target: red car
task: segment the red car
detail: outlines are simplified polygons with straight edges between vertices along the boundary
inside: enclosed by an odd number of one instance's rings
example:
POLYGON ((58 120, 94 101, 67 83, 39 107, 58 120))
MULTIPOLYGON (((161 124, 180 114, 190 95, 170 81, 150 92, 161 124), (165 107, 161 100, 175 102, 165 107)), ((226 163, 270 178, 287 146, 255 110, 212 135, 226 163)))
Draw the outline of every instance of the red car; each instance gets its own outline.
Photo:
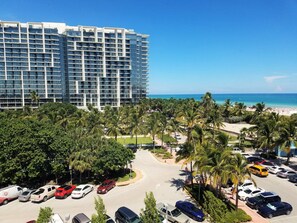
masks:
POLYGON ((76 187, 77 186, 71 185, 64 185, 56 189, 55 196, 55 198, 65 198, 71 194, 72 192, 76 187))
POLYGON ((100 194, 104 194, 108 192, 110 190, 115 187, 116 183, 114 180, 105 180, 97 189, 97 193, 100 194))

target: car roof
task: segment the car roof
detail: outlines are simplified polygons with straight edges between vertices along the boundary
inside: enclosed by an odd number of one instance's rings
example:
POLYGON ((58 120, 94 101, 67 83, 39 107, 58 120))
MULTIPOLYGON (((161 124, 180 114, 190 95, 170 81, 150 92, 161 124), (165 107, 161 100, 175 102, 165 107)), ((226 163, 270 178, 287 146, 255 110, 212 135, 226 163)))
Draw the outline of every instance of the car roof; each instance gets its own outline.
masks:
POLYGON ((80 213, 76 215, 72 218, 75 218, 81 220, 79 221, 83 223, 86 222, 90 222, 90 220, 84 213, 80 213))
POLYGON ((118 211, 125 215, 129 218, 131 218, 135 216, 137 216, 137 214, 133 212, 133 211, 128 208, 124 206, 123 206, 119 208, 118 211))
POLYGON ((84 188, 86 186, 91 186, 88 184, 82 184, 80 185, 79 185, 75 188, 84 188))
POLYGON ((264 192, 260 194, 261 196, 265 197, 276 196, 276 193, 272 192, 264 192))

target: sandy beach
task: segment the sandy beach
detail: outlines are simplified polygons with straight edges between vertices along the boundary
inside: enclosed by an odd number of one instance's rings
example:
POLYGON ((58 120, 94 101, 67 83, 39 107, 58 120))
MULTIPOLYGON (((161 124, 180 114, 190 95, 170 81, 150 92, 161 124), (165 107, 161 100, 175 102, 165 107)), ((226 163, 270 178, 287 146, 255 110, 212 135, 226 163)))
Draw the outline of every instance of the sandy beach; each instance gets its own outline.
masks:
MULTIPOLYGON (((273 112, 277 113, 281 115, 289 116, 293 114, 297 114, 297 108, 295 107, 269 107, 269 112, 273 112)), ((249 107, 248 106, 247 111, 255 111, 255 109, 251 107, 249 107)))

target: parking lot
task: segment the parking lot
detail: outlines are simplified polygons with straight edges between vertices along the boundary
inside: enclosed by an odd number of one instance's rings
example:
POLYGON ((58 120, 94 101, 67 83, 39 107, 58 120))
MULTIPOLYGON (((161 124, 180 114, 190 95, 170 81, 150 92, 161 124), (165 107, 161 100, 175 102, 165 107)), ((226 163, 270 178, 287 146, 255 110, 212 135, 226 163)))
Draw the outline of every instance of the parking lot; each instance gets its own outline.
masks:
MULTIPOLYGON (((175 205, 176 200, 183 200, 186 198, 185 194, 182 190, 182 182, 185 177, 180 175, 180 166, 159 163, 148 151, 137 151, 137 157, 133 164, 134 167, 142 171, 143 178, 131 185, 120 187, 116 187, 105 195, 100 195, 103 199, 108 213, 113 219, 115 211, 120 207, 125 205, 137 213, 140 213, 141 208, 144 208, 144 201, 145 193, 149 191, 153 192, 157 202, 163 202, 175 205)), ((70 218, 79 213, 84 212, 89 218, 95 211, 94 198, 98 196, 95 191, 95 190, 83 198, 75 200, 69 197, 64 200, 57 200, 53 198, 43 203, 38 204, 29 202, 25 203, 22 203, 17 200, 11 202, 6 205, 0 207, 0 223, 23 223, 30 220, 37 219, 40 207, 50 207, 64 219, 70 214, 70 218)))
MULTIPOLYGON (((141 170, 143 177, 137 182, 127 186, 116 187, 108 193, 104 195, 99 195, 103 198, 108 214, 114 219, 114 214, 117 209, 122 206, 127 206, 138 214, 144 207, 144 201, 145 193, 149 191, 153 192, 157 202, 163 202, 175 205, 176 200, 183 200, 187 198, 185 194, 182 190, 182 184, 185 177, 180 170, 180 166, 167 164, 158 162, 148 151, 143 150, 137 152, 136 160, 133 163, 133 167, 141 170)), ((38 204, 29 202, 22 203, 17 200, 0 207, 0 223, 23 223, 30 220, 36 219, 38 215, 40 207, 52 207, 55 213, 59 213, 63 219, 70 215, 70 219, 76 214, 83 212, 90 217, 95 212, 94 205, 94 198, 98 197, 95 190, 82 199, 73 199, 69 197, 64 200, 57 200, 53 198, 43 203, 38 204)), ((276 193, 281 197, 283 201, 290 203, 293 207, 293 212, 289 215, 285 215, 268 219, 272 223, 297 223, 297 201, 296 197, 297 191, 297 186, 285 179, 280 178, 273 174, 269 174, 267 178, 262 178, 252 175, 258 186, 263 188, 267 191, 271 191, 276 193)))

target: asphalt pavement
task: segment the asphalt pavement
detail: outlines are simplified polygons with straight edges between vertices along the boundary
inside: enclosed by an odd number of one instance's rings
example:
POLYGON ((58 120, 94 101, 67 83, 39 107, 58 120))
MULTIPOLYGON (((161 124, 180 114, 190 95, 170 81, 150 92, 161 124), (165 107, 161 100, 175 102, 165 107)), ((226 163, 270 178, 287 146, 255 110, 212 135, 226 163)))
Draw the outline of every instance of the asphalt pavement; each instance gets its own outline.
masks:
MULTIPOLYGON (((99 195, 103 198, 108 214, 114 219, 114 214, 117 209, 122 206, 126 206, 139 214, 144 205, 145 193, 151 191, 153 192, 157 202, 163 202, 175 205, 176 200, 183 200, 187 198, 187 196, 182 190, 182 186, 184 177, 182 171, 180 171, 180 166, 172 164, 164 164, 157 161, 148 151, 141 150, 136 153, 136 158, 133 162, 133 168, 136 168, 142 172, 142 178, 137 181, 136 182, 126 186, 117 186, 105 195, 99 195)), ((95 213, 94 199, 98 196, 95 188, 92 192, 81 199, 73 199, 69 197, 64 200, 58 200, 52 198, 45 202, 39 204, 28 202, 22 203, 17 200, 11 202, 6 205, 0 207, 0 223, 24 223, 30 220, 37 219, 40 207, 50 207, 64 219, 69 215, 71 220, 73 216, 79 213, 84 213, 89 217, 95 213)))

